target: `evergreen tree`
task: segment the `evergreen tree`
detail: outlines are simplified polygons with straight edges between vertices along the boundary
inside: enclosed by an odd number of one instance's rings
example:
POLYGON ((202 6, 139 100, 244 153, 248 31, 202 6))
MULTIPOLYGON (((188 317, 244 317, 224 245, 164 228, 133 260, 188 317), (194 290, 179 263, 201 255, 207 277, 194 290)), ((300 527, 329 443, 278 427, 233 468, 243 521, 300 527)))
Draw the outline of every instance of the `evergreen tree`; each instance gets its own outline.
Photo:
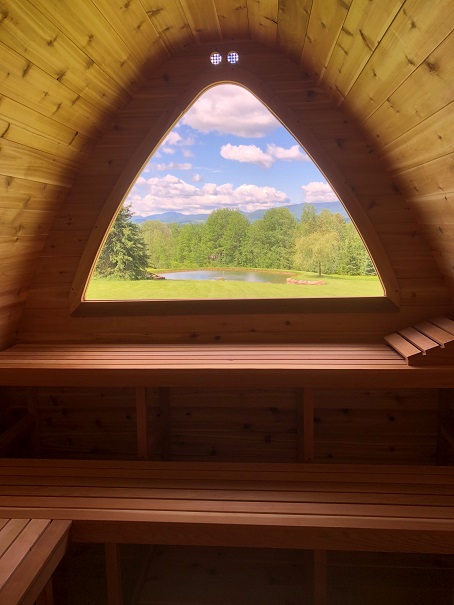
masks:
POLYGON ((364 244, 355 227, 352 223, 347 223, 344 228, 344 232, 342 242, 338 270, 339 274, 350 275, 375 275, 375 269, 372 263, 368 252, 364 244))
POLYGON ((141 235, 139 226, 132 222, 132 213, 129 207, 124 206, 118 214, 114 223, 111 228, 98 259, 95 270, 95 276, 104 277, 108 277, 116 279, 133 280, 145 279, 148 265, 148 257, 144 240, 141 235))

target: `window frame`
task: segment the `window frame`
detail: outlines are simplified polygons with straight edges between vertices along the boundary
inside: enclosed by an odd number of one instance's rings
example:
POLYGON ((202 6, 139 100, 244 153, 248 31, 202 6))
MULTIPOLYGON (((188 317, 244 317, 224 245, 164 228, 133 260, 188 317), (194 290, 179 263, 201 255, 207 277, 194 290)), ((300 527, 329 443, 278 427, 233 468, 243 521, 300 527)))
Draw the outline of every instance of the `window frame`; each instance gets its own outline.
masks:
POLYGON ((244 69, 234 65, 230 66, 220 66, 195 79, 192 88, 186 90, 178 106, 166 112, 152 123, 145 137, 125 166, 107 198, 93 228, 82 256, 72 285, 69 304, 71 314, 75 316, 128 316, 252 314, 396 312, 400 307, 400 289, 396 277, 376 231, 352 190, 337 167, 331 163, 313 134, 304 131, 304 137, 299 135, 300 124, 297 117, 263 82, 244 69), (85 300, 85 293, 104 242, 123 203, 145 165, 175 124, 206 90, 220 84, 236 84, 246 89, 268 108, 299 143, 330 182, 350 216, 369 253, 383 288, 383 296, 375 297, 256 299, 199 299, 177 300, 170 299, 128 300, 85 300))

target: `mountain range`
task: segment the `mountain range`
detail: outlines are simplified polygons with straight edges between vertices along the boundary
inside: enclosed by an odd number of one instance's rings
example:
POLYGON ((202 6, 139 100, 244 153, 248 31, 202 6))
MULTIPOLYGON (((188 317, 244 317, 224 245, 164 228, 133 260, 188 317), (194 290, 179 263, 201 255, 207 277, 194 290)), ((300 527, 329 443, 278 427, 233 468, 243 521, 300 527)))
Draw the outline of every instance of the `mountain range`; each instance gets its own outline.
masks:
MULTIPOLYGON (((146 221, 158 220, 164 223, 193 224, 198 224, 203 223, 208 219, 209 213, 201 214, 184 214, 180 212, 169 211, 159 214, 153 214, 146 216, 140 216, 136 215, 132 217, 133 222, 140 224, 146 221)), ((317 214, 326 209, 333 213, 340 213, 347 221, 351 221, 343 205, 340 201, 334 201, 332 202, 322 202, 314 204, 317 214)), ((242 212, 251 223, 262 218, 267 210, 257 210, 252 212, 242 212)), ((305 203, 284 206, 299 220, 305 203)))

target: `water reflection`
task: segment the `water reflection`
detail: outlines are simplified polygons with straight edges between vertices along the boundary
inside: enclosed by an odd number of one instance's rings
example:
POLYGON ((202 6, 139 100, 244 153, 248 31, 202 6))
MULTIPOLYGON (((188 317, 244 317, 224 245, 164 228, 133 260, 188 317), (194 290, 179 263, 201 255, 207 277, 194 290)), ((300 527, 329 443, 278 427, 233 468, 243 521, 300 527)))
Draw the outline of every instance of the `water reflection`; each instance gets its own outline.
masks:
POLYGON ((220 280, 271 283, 285 283, 289 274, 257 271, 239 270, 204 270, 182 271, 169 272, 164 273, 159 274, 169 280, 220 280))

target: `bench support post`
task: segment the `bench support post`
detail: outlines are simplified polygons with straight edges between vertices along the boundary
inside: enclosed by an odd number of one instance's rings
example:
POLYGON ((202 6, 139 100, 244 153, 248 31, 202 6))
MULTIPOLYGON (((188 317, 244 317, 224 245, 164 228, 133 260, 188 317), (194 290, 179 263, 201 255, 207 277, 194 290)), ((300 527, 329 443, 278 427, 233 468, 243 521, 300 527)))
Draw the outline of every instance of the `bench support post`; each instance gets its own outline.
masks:
POLYGON ((52 577, 48 582, 36 601, 36 605, 54 605, 53 592, 52 577))
POLYGON ((454 413, 451 408, 453 397, 453 393, 451 389, 440 389, 439 394, 438 417, 437 448, 437 465, 449 465, 454 455, 454 413))
POLYGON ((123 605, 123 594, 121 574, 121 562, 120 558, 119 545, 114 543, 105 543, 105 550, 106 573, 107 587, 107 601, 108 605, 123 605))
POLYGON ((327 601, 327 551, 323 550, 312 550, 306 551, 305 562, 305 580, 307 588, 306 592, 309 605, 326 605, 327 601))

